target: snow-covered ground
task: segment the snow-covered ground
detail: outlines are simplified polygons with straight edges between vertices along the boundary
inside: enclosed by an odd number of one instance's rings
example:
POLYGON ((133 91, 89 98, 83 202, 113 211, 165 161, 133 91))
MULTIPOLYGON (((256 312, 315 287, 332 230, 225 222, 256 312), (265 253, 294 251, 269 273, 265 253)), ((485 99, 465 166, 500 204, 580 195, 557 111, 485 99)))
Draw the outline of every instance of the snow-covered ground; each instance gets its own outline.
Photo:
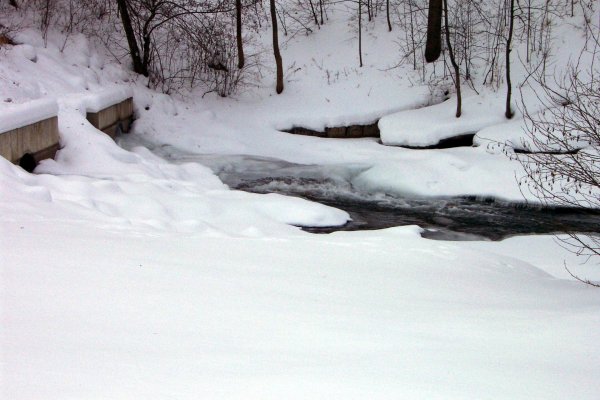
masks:
POLYGON ((3 310, 2 349, 4 399, 116 398, 265 398, 269 399, 388 398, 589 399, 597 398, 599 355, 597 349, 600 301, 597 291, 574 282, 554 278, 533 265, 547 268, 560 262, 547 253, 548 237, 472 249, 457 244, 422 240, 413 226, 377 232, 290 236, 281 234, 252 238, 239 235, 185 234, 72 221, 18 217, 15 221, 3 221, 3 310), (529 263, 504 254, 530 245, 529 263))
MULTIPOLYGON (((500 242, 440 242, 420 238, 418 227, 410 226, 377 231, 312 235, 290 225, 337 225, 348 220, 346 212, 295 198, 239 192, 228 189, 207 167, 194 162, 172 164, 141 146, 126 151, 85 121, 86 109, 113 89, 133 90, 137 117, 132 138, 206 155, 244 155, 268 157, 304 164, 317 164, 347 175, 354 186, 368 192, 440 196, 466 194, 523 200, 514 176, 521 174, 520 164, 484 147, 420 151, 384 146, 372 139, 338 140, 290 135, 277 130, 299 125, 315 129, 349 123, 371 122, 382 116, 427 105, 432 100, 428 89, 401 78, 405 71, 380 69, 395 62, 382 23, 366 34, 365 68, 349 68, 355 57, 353 34, 343 29, 343 15, 313 35, 289 41, 282 55, 298 64, 287 76, 285 93, 277 97, 268 84, 230 100, 213 97, 176 99, 151 91, 82 37, 72 36, 63 52, 51 40, 46 48, 35 30, 20 33, 22 45, 0 48, 0 111, 40 98, 58 102, 62 149, 54 160, 45 160, 31 175, 0 158, 0 303, 1 397, 9 399, 121 398, 165 399, 398 398, 431 399, 596 399, 600 390, 600 298, 598 291, 573 280, 563 268, 592 279, 600 279, 600 272, 557 245, 551 236, 516 237, 500 242)), ((467 127, 469 131, 485 128, 496 119, 467 127)))

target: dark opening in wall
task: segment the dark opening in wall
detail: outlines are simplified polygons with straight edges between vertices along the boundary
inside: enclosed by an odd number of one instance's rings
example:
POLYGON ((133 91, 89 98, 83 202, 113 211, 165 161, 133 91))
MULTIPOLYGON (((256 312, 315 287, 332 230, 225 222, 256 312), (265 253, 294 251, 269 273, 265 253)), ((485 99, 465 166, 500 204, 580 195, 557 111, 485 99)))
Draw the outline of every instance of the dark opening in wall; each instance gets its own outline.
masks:
POLYGON ((37 165, 37 161, 33 155, 29 153, 25 153, 20 159, 19 162, 19 166, 29 173, 33 172, 37 165))

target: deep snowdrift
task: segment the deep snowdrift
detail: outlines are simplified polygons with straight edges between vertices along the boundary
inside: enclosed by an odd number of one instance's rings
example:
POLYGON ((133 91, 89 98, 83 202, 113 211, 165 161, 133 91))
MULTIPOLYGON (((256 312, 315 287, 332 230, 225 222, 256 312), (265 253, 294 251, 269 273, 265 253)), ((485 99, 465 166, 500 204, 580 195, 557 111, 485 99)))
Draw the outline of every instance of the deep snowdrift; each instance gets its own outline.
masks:
MULTIPOLYGON (((598 333, 600 300, 596 291, 574 282, 558 280, 521 260, 488 252, 501 249, 490 244, 488 250, 470 250, 458 244, 422 240, 413 226, 377 232, 250 239, 206 234, 176 234, 145 229, 133 232, 123 225, 112 227, 60 220, 33 220, 17 213, 17 220, 3 222, 3 284, 2 299, 3 397, 14 399, 115 398, 176 399, 211 398, 243 399, 410 398, 565 399, 596 399, 598 391, 598 333)), ((529 242, 514 241, 508 248, 529 246, 529 242)), ((543 252, 538 265, 554 262, 543 252)), ((548 247, 547 238, 542 240, 542 250, 548 247)))

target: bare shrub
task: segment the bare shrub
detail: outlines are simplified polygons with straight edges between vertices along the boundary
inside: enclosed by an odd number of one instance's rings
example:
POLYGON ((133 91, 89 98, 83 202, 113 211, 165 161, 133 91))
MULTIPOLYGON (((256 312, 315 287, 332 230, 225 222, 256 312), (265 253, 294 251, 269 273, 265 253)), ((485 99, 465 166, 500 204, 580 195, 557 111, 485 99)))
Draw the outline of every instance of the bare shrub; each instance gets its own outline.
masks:
MULTIPOLYGON (((539 113, 531 113, 525 108, 526 129, 532 153, 519 156, 519 160, 523 166, 526 174, 519 183, 544 203, 573 207, 600 208, 600 68, 597 63, 579 63, 569 65, 566 73, 552 85, 548 84, 545 79, 538 77, 537 81, 544 90, 539 99, 545 105, 545 110, 539 113)), ((600 234, 595 233, 587 234, 570 234, 567 239, 560 239, 563 244, 578 255, 595 258, 600 256, 600 234)), ((599 54, 599 37, 596 29, 593 44, 581 55, 597 61, 599 54)), ((579 280, 597 286, 588 280, 575 276, 579 280)))

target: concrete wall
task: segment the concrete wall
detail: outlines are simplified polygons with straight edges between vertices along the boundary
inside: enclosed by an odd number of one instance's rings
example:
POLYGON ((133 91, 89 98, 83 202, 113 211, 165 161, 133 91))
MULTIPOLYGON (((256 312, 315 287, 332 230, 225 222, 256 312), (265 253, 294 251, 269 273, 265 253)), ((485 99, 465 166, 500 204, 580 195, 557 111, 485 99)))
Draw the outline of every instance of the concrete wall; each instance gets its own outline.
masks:
POLYGON ((115 138, 119 132, 128 132, 133 118, 133 98, 128 98, 114 105, 108 107, 98 112, 87 112, 87 120, 96 128, 106 133, 113 138, 115 138))
POLYGON ((37 162, 46 158, 53 158, 59 146, 58 118, 55 116, 25 126, 0 133, 0 155, 5 158, 14 163, 18 163, 23 155, 27 153, 32 154, 37 162))
MULTIPOLYGON (((15 106, 8 113, 0 126, 0 156, 20 165, 29 170, 33 170, 37 162, 47 158, 54 158, 59 146, 58 118, 56 115, 58 108, 55 101, 39 100, 15 106), (23 158, 25 154, 33 155, 33 160, 29 157, 23 158)), ((133 99, 130 97, 96 112, 87 112, 87 118, 93 126, 114 138, 121 132, 128 132, 133 118, 133 99)))
POLYGON ((335 138, 352 138, 373 137, 377 138, 381 135, 376 121, 375 123, 366 125, 355 125, 336 127, 327 127, 324 132, 309 129, 301 127, 297 127, 284 131, 286 132, 296 134, 312 136, 335 138))

